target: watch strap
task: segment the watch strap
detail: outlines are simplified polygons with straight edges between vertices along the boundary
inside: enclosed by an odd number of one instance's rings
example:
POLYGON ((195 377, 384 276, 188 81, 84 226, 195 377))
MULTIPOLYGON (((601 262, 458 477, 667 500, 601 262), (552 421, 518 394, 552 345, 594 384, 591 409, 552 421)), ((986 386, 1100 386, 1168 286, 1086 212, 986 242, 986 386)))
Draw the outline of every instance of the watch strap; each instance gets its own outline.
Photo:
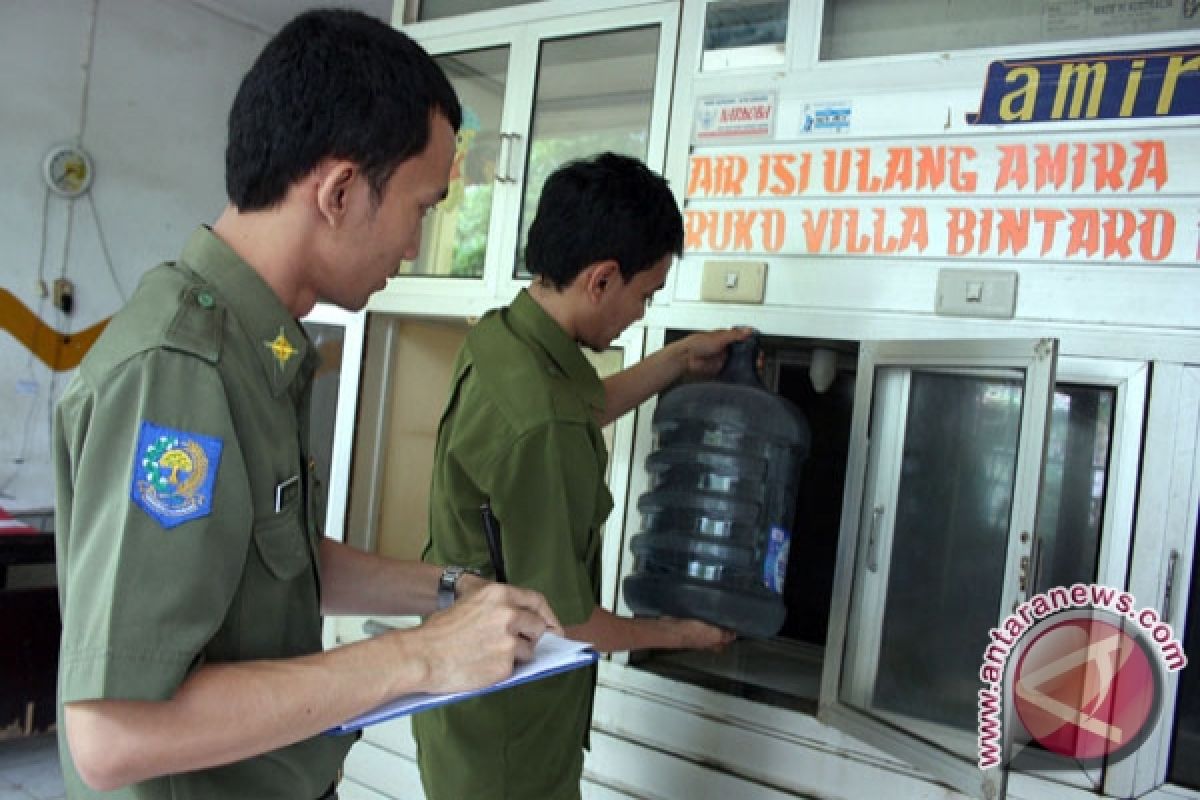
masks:
POLYGON ((443 610, 453 605, 457 597, 457 585, 463 574, 468 573, 478 575, 479 571, 456 565, 450 565, 444 567, 440 576, 437 591, 437 610, 443 610))

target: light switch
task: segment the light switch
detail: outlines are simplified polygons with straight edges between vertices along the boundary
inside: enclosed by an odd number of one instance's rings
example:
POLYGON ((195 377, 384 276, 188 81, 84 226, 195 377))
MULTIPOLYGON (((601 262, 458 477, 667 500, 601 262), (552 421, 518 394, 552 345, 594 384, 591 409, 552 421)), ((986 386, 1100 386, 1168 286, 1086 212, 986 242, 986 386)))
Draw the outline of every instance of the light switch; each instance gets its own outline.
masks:
POLYGON ((707 301, 749 303, 763 303, 765 284, 766 262, 758 261, 705 261, 703 269, 701 292, 701 299, 707 301))
POLYGON ((1017 272, 1004 270, 941 269, 938 274, 935 310, 939 315, 999 318, 1013 318, 1015 311, 1017 272))

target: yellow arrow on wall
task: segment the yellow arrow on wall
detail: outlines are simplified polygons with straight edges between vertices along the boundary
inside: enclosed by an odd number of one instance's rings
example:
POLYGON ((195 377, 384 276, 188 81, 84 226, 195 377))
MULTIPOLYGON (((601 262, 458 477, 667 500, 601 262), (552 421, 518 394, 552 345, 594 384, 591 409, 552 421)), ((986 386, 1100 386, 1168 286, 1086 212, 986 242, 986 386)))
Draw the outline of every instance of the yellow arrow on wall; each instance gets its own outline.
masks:
POLYGON ((77 366, 108 323, 107 318, 80 332, 71 334, 61 333, 48 325, 21 303, 16 297, 6 290, 0 288, 0 328, 10 333, 25 347, 50 368, 56 371, 70 370, 77 366))

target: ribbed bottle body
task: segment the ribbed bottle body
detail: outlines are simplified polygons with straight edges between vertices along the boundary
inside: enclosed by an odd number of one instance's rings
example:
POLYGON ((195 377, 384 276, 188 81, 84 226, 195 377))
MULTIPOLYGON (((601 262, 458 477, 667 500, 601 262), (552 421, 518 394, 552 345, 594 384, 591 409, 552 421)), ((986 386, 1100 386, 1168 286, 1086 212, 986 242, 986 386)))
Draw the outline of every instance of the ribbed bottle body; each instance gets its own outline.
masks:
POLYGON ((638 501, 642 527, 629 543, 635 560, 633 570, 624 583, 625 602, 638 614, 698 618, 747 636, 764 637, 774 635, 782 625, 786 611, 782 601, 783 581, 790 547, 797 481, 809 449, 810 433, 804 417, 790 403, 759 386, 713 381, 676 387, 661 398, 653 419, 655 444, 645 463, 651 486, 638 501))

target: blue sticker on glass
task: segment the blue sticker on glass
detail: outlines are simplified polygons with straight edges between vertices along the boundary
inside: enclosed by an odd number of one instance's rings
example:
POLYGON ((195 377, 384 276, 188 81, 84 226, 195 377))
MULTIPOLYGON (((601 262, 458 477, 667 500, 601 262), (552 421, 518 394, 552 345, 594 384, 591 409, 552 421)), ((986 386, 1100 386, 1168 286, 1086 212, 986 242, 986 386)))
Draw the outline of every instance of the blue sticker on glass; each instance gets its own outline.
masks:
POLYGON ((131 482, 131 500, 164 528, 170 529, 190 520, 204 517, 211 513, 215 480, 223 444, 219 438, 163 427, 143 421, 140 429, 131 482))
POLYGON ((781 595, 783 590, 790 547, 791 532, 777 526, 773 526, 770 531, 766 555, 763 566, 763 580, 765 587, 781 595))

